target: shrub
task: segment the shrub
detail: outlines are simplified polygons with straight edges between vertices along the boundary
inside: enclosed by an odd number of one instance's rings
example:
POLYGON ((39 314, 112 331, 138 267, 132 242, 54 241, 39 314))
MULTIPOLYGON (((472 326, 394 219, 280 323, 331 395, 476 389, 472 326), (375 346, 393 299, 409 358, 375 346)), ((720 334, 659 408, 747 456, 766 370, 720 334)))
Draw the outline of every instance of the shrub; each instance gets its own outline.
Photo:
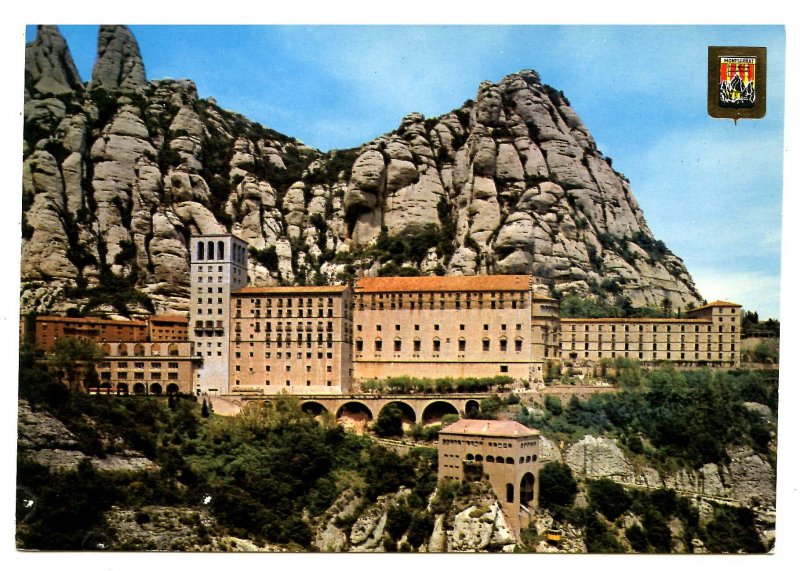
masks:
POLYGON ((540 480, 540 506, 544 508, 549 508, 555 506, 568 506, 572 505, 578 490, 577 483, 574 478, 570 467, 566 464, 559 462, 548 462, 541 468, 539 476, 540 480))
POLYGON ((624 487, 611 480, 606 478, 596 480, 588 480, 589 502, 590 506, 604 515, 609 521, 614 521, 628 509, 631 505, 631 500, 624 487))

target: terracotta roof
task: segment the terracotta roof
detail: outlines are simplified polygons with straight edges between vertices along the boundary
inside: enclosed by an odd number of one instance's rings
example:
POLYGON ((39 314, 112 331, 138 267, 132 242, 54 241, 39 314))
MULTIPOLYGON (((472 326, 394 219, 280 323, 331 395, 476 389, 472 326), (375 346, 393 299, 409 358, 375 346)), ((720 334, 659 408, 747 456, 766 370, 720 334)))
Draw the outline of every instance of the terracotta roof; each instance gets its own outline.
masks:
POLYGON ((244 287, 232 292, 231 296, 262 294, 292 294, 299 295, 308 294, 341 293, 350 286, 344 285, 332 285, 330 286, 286 286, 264 287, 244 287))
POLYGON ((123 325, 146 326, 146 322, 138 320, 116 320, 91 317, 78 317, 78 318, 47 315, 38 315, 35 320, 39 321, 58 322, 81 324, 79 323, 106 325, 123 325))
POLYGON ((713 307, 743 307, 739 304, 734 303, 726 301, 717 300, 693 309, 687 311, 687 313, 701 310, 713 307))
POLYGON ((651 323, 678 324, 694 324, 711 322, 710 318, 614 318, 610 317, 608 318, 561 318, 560 322, 571 324, 583 323, 587 324, 596 323, 624 323, 628 324, 651 323))
POLYGON ((463 418, 441 430, 439 434, 464 434, 490 436, 506 436, 511 437, 530 436, 539 434, 539 431, 527 427, 518 422, 510 420, 487 420, 465 419, 463 418))
POLYGON ((159 315, 154 315, 150 316, 150 321, 174 322, 181 323, 188 323, 188 317, 182 315, 172 314, 169 315, 163 314, 159 315))
POLYGON ((454 292, 477 291, 529 291, 531 286, 531 275, 479 275, 477 276, 433 276, 411 277, 366 277, 359 280, 354 288, 357 293, 388 292, 454 292))

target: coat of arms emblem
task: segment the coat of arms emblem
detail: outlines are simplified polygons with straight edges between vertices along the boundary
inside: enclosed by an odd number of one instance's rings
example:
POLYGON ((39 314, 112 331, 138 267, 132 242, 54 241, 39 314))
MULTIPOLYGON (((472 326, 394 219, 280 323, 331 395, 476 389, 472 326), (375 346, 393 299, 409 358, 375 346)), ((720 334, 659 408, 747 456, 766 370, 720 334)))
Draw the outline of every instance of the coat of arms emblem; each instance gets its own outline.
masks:
POLYGON ((766 47, 709 47, 708 74, 708 111, 711 116, 719 118, 731 118, 735 121, 742 118, 762 118, 766 111, 766 47))

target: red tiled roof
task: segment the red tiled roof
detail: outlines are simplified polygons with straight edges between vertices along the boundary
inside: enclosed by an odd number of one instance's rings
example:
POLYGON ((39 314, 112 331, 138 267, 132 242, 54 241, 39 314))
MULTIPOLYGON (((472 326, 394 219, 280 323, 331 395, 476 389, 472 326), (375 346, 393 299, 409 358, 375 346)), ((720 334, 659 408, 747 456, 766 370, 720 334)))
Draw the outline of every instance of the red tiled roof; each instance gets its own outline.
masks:
POLYGON ((36 321, 58 322, 80 324, 80 323, 106 325, 115 325, 124 326, 128 325, 137 326, 146 326, 146 322, 138 320, 121 320, 106 319, 91 317, 79 317, 75 318, 71 317, 56 316, 50 315, 36 315, 36 321))
POLYGON ((510 420, 488 420, 462 419, 446 427, 440 431, 440 434, 462 434, 492 436, 507 436, 514 437, 538 435, 539 431, 527 427, 518 422, 510 420))
POLYGON ((432 276, 410 277, 366 277, 359 280, 354 288, 357 293, 388 292, 438 292, 493 291, 529 291, 531 286, 531 275, 479 275, 477 276, 432 276))
POLYGON ((243 295, 266 294, 294 294, 298 295, 309 294, 341 293, 350 286, 344 285, 333 285, 329 286, 286 286, 264 287, 244 287, 232 292, 233 296, 243 295))
POLYGON ((695 308, 687 311, 687 313, 701 310, 713 307, 743 307, 739 304, 733 303, 727 301, 717 300, 695 308))

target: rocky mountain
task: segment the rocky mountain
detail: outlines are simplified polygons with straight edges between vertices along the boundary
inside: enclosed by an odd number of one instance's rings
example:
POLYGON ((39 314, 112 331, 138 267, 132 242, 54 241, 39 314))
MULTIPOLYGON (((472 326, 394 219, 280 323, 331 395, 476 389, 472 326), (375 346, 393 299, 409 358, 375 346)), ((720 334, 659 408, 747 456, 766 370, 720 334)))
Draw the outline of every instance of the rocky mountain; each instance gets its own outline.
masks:
POLYGON ((406 116, 397 129, 355 149, 321 152, 218 106, 213 98, 201 99, 190 80, 148 80, 136 40, 125 26, 101 26, 91 81, 81 82, 65 41, 55 27, 40 26, 36 40, 26 47, 23 167, 22 260, 22 311, 102 311, 125 314, 185 310, 188 305, 188 240, 191 233, 231 231, 251 244, 249 276, 253 285, 343 282, 360 275, 531 273, 554 292, 572 292, 599 297, 628 296, 635 306, 658 306, 668 299, 674 309, 701 299, 682 261, 652 236, 625 176, 615 172, 563 94, 542 83, 536 73, 527 69, 479 87, 477 97, 448 114, 428 119, 415 112, 406 116))

